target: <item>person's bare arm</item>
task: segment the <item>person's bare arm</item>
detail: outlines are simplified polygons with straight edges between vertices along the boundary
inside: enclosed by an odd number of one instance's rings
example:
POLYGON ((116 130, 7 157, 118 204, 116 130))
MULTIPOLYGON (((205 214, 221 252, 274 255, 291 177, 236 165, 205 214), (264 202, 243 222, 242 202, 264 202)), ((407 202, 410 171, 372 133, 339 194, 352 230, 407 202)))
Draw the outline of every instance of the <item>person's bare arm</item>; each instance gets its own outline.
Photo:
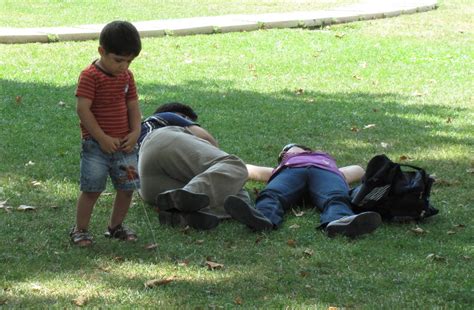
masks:
POLYGON ((339 168, 340 171, 344 176, 347 182, 347 183, 351 183, 355 182, 360 181, 364 174, 365 174, 365 170, 360 166, 356 165, 350 165, 352 166, 348 166, 339 168))
MULTIPOLYGON (((248 179, 250 180, 266 182, 269 180, 273 170, 273 168, 253 165, 249 164, 246 164, 248 172, 248 179)), ((344 176, 348 184, 349 183, 359 181, 366 171, 361 167, 357 165, 348 166, 339 168, 340 171, 344 176)))
POLYGON ((99 143, 102 150, 107 153, 113 153, 117 151, 120 146, 120 139, 111 137, 104 133, 90 109, 92 104, 92 100, 82 97, 78 97, 77 100, 76 111, 81 121, 81 123, 87 130, 95 140, 99 143))
POLYGON ((139 107, 138 100, 135 100, 127 102, 128 116, 130 129, 130 133, 122 139, 121 143, 121 147, 123 151, 128 153, 133 150, 137 142, 138 138, 140 134, 141 126, 141 113, 139 107))
POLYGON ((218 147, 218 144, 216 139, 206 130, 199 126, 193 125, 186 127, 187 130, 194 135, 209 142, 211 144, 217 147, 218 147))
POLYGON ((248 164, 246 164, 248 172, 248 180, 267 182, 269 179, 274 168, 259 166, 248 164))

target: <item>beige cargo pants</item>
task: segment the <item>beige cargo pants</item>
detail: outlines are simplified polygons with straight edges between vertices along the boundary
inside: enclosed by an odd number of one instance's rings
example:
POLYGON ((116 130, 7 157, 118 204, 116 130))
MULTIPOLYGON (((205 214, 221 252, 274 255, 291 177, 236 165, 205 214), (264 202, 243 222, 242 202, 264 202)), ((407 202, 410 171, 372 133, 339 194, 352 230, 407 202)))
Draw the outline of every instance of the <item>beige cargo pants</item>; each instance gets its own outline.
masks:
POLYGON ((139 195, 149 204, 154 205, 157 195, 168 190, 182 188, 190 192, 206 194, 210 200, 210 204, 208 208, 203 209, 221 218, 228 218, 229 216, 223 207, 225 198, 231 195, 235 195, 250 203, 249 195, 243 188, 247 179, 248 173, 244 162, 237 157, 229 154, 217 148, 206 141, 191 134, 183 127, 169 126, 154 131, 147 135, 142 144, 139 153, 139 173, 141 186, 139 195))

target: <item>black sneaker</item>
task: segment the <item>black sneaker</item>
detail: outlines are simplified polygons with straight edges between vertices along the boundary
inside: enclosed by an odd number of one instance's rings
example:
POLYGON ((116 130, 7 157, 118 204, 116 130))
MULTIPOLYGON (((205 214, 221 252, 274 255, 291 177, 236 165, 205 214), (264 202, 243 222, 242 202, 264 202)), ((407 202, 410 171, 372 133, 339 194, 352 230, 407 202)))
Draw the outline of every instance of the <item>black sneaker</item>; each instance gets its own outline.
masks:
POLYGON ((373 232, 377 228, 381 225, 382 221, 381 217, 378 213, 374 212, 363 212, 355 215, 344 217, 340 219, 332 221, 324 228, 328 236, 332 238, 339 234, 352 238, 365 234, 373 232))
POLYGON ((202 230, 208 230, 216 227, 219 223, 219 218, 212 214, 208 213, 204 211, 188 212, 182 212, 174 210, 168 211, 159 211, 159 218, 160 224, 165 225, 169 225, 173 227, 182 227, 189 226, 195 229, 202 230))
POLYGON ((239 198, 235 196, 228 196, 224 203, 224 208, 231 217, 236 220, 252 229, 256 231, 269 230, 273 229, 273 225, 271 221, 262 214, 256 209, 247 204, 246 202, 239 198))
POLYGON ((174 190, 170 190, 157 195, 156 202, 157 207, 161 211, 165 211, 175 209, 186 212, 192 212, 197 211, 208 206, 209 204, 209 197, 204 194, 193 193, 182 189, 176 189, 174 190))

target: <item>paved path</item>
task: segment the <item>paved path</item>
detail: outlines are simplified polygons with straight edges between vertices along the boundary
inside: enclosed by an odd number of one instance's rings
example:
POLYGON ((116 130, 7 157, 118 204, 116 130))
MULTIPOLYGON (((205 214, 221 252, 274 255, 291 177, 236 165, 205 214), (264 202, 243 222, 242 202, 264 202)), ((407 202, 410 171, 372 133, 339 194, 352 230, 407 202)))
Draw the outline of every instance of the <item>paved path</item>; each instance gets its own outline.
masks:
MULTIPOLYGON (((328 10, 247 15, 242 14, 236 15, 228 15, 209 17, 203 17, 134 22, 142 37, 156 37, 168 35, 184 35, 205 34, 259 30, 257 29, 308 27, 316 27, 324 25, 390 17, 432 10, 437 7, 437 0, 371 0, 360 3, 328 10)), ((104 24, 99 25, 84 25, 72 27, 42 28, 0 28, 0 43, 18 43, 68 41, 76 41, 97 39, 104 24)))

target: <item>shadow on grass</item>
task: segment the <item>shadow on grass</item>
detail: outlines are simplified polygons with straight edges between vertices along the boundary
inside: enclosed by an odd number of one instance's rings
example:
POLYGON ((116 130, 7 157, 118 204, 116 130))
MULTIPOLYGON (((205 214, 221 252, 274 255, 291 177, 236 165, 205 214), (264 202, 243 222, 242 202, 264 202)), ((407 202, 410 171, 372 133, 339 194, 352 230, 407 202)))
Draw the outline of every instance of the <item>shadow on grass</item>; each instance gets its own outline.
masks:
MULTIPOLYGON (((390 93, 326 93, 298 90, 288 90, 264 93, 234 88, 233 82, 209 79, 204 81, 191 81, 178 85, 163 85, 147 84, 139 85, 139 91, 142 97, 141 106, 144 116, 149 115, 160 103, 177 100, 191 104, 200 116, 200 123, 218 138, 222 149, 239 156, 248 163, 270 166, 274 166, 281 146, 291 142, 297 142, 327 151, 336 157, 340 166, 354 164, 365 165, 374 154, 386 153, 396 161, 400 155, 415 158, 414 164, 421 165, 429 171, 440 170, 449 178, 455 178, 467 168, 469 158, 459 158, 459 153, 447 155, 441 160, 432 157, 433 151, 454 148, 467 148, 474 145, 474 139, 467 126, 453 128, 453 124, 446 121, 466 112, 462 109, 454 109, 440 105, 422 105, 406 104, 409 98, 390 93)), ((10 199, 11 204, 42 204, 63 206, 73 204, 76 198, 69 193, 77 188, 79 174, 80 134, 77 116, 75 110, 74 86, 61 87, 40 83, 23 83, 2 79, 0 83, 0 112, 2 116, 0 120, 0 168, 4 199, 10 199)))
MULTIPOLYGON (((453 125, 445 121, 454 114, 466 112, 461 109, 455 111, 442 105, 419 105, 407 104, 408 98, 396 94, 352 93, 328 93, 294 90, 264 93, 234 88, 231 82, 210 79, 205 81, 191 81, 178 85, 139 85, 140 94, 147 99, 141 102, 143 115, 149 115, 159 103, 179 100, 190 104, 199 112, 201 124, 215 134, 224 150, 239 155, 248 163, 273 166, 281 146, 289 142, 297 142, 323 149, 335 155, 340 165, 357 164, 364 165, 376 153, 391 153, 397 155, 423 155, 423 149, 462 147, 473 145, 474 139, 465 127, 458 128, 456 136, 449 135, 453 125)), ((0 83, 0 146, 0 180, 2 189, 0 200, 9 199, 11 205, 27 204, 48 206, 57 205, 63 208, 41 208, 35 213, 6 215, 2 221, 3 228, 15 238, 5 244, 1 255, 13 269, 6 273, 8 281, 25 281, 39 273, 66 274, 84 268, 84 272, 95 272, 97 259, 115 259, 120 256, 135 263, 156 264, 161 260, 172 265, 183 252, 172 236, 176 231, 165 228, 158 228, 163 243, 161 249, 167 253, 156 255, 143 251, 143 244, 123 250, 117 245, 104 244, 85 254, 67 244, 66 229, 73 222, 78 183, 80 142, 78 121, 75 111, 74 86, 60 87, 39 83, 19 83, 3 79, 0 83), (39 253, 41 265, 35 265, 31 253, 39 253), (77 265, 76 255, 88 258, 77 265), (31 181, 40 181, 42 186, 33 185, 31 181), (35 235, 30 238, 25 232, 35 235)), ((205 291, 218 296, 221 291, 230 290, 238 283, 253 283, 256 279, 247 273, 218 283, 203 283, 199 281, 179 280, 159 291, 166 295, 176 286, 186 287, 190 295, 205 291)), ((439 160, 427 155, 418 163, 428 169, 441 168, 444 175, 454 177, 464 170, 469 159, 454 156, 439 160)), ((233 241, 219 239, 220 228, 214 232, 193 233, 191 237, 177 237, 179 242, 191 244, 200 236, 209 237, 214 248, 233 241)), ((118 284, 142 292, 145 278, 125 280, 119 275, 109 275, 106 282, 111 286, 118 284)), ((151 239, 145 220, 135 213, 127 220, 142 228, 139 232, 146 239, 151 239)), ((99 206, 92 217, 107 218, 110 210, 99 206)), ((291 298, 291 294, 274 284, 270 289, 285 298, 291 298)), ((252 273, 260 273, 258 269, 252 270, 252 261, 243 261, 238 264, 252 273)), ((206 256, 205 251, 192 252, 188 255, 197 255, 196 261, 206 256)), ((157 225, 156 217, 150 210, 152 225, 157 225)), ((310 293, 311 289, 297 284, 302 289, 310 293)), ((222 227, 228 234, 230 227, 222 227)), ((265 294, 259 289, 254 294, 265 294)), ((271 268, 263 272, 276 272, 271 268)))

